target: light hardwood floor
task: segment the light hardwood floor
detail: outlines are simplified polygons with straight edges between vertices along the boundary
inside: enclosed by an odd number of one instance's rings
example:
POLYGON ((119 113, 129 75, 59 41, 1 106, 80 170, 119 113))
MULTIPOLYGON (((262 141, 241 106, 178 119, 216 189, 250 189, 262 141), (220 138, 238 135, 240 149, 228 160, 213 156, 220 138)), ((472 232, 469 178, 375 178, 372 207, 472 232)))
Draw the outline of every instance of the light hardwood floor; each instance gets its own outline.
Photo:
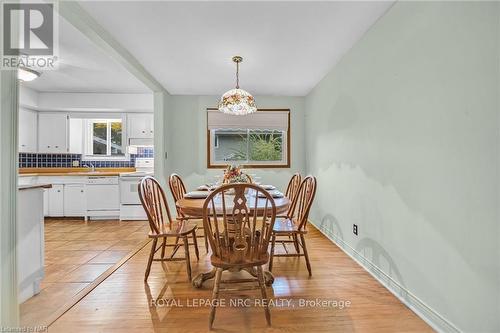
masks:
MULTIPOLYGON (((428 332, 432 329, 391 294, 357 264, 315 229, 311 227, 311 231, 306 237, 312 264, 313 276, 309 278, 303 258, 276 258, 273 270, 276 280, 268 292, 271 298, 290 300, 295 306, 278 305, 271 308, 272 327, 267 327, 262 307, 227 307, 218 309, 214 325, 215 332, 408 332, 428 332), (317 299, 335 301, 349 301, 351 305, 342 309, 333 307, 314 307, 302 308, 298 306, 301 299, 312 300, 317 299)), ((196 289, 188 282, 184 263, 154 263, 147 285, 143 281, 144 271, 149 250, 149 244, 132 257, 84 298, 49 327, 49 332, 208 332, 209 307, 188 307, 197 299, 207 299, 211 297, 212 282, 207 281, 202 289, 196 289), (162 300, 175 300, 177 306, 151 306, 152 300, 160 304, 162 300)), ((193 276, 210 269, 209 259, 200 243, 200 261, 196 263, 194 253, 192 257, 193 276)), ((221 293, 228 303, 230 298, 253 299, 259 298, 259 290, 221 293)), ((280 244, 277 250, 284 251, 280 244)))
POLYGON ((85 222, 79 219, 45 219, 45 277, 42 283, 42 289, 40 293, 20 305, 21 319, 21 326, 28 326, 45 325, 54 312, 63 306, 98 277, 140 244, 144 243, 149 226, 146 221, 95 221, 85 222))

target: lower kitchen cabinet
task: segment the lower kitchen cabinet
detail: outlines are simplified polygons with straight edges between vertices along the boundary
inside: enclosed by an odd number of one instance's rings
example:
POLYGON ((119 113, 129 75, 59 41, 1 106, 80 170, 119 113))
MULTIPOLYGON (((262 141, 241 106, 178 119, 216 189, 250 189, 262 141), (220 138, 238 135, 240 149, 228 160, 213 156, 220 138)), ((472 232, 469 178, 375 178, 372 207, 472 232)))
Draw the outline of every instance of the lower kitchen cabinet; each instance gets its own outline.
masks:
POLYGON ((58 184, 54 184, 48 191, 48 216, 59 217, 64 215, 64 185, 58 184))
POLYGON ((48 189, 44 191, 44 216, 53 217, 79 217, 95 219, 108 218, 119 218, 120 214, 120 191, 117 176, 39 176, 37 180, 32 180, 25 177, 22 182, 32 181, 42 183, 52 184, 52 188, 48 189))
POLYGON ((68 184, 64 186, 64 216, 71 217, 80 217, 86 215, 86 201, 85 186, 82 184, 68 184))

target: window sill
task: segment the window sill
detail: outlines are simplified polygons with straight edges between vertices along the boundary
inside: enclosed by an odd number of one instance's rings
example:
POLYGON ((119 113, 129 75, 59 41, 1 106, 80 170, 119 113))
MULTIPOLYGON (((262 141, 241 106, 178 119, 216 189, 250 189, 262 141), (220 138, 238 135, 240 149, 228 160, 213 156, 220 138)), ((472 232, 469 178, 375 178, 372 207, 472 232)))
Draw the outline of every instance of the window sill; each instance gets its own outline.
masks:
POLYGON ((238 165, 242 168, 244 169, 265 168, 271 169, 273 168, 277 169, 290 168, 290 164, 285 164, 287 163, 281 164, 248 164, 240 163, 228 162, 225 164, 211 164, 207 165, 208 170, 209 169, 223 169, 227 168, 228 165, 238 165))

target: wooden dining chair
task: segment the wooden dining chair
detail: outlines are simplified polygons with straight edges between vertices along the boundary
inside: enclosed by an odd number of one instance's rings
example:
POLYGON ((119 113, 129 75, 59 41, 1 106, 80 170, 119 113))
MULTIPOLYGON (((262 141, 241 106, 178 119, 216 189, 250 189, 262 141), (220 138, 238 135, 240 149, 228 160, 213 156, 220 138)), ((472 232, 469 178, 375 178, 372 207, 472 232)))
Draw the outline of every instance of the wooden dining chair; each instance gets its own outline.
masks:
MULTIPOLYGON (((302 175, 301 177, 300 173, 295 173, 291 178, 286 189, 285 196, 292 202, 294 198, 297 193, 300 186, 302 179, 302 175)), ((287 214, 278 216, 280 218, 284 218, 288 217, 288 211, 287 214)), ((289 207, 292 208, 292 206, 289 207)))
POLYGON ((291 200, 293 200, 293 199, 295 195, 298 191, 301 184, 302 178, 302 177, 299 173, 295 173, 291 178, 288 184, 285 194, 285 196, 291 200))
POLYGON ((199 254, 197 245, 196 232, 197 227, 196 224, 185 220, 172 220, 165 194, 157 180, 150 176, 142 178, 138 188, 140 200, 149 220, 149 225, 151 230, 148 236, 153 240, 145 274, 144 281, 147 281, 153 261, 186 261, 186 265, 189 281, 191 281, 191 272, 189 248, 189 237, 193 236, 193 243, 197 259, 199 260, 199 254), (178 240, 182 238, 185 251, 185 256, 180 258, 174 256, 181 244, 167 244, 167 239, 174 237, 178 240), (165 251, 166 247, 174 247, 172 254, 165 259, 165 251), (161 254, 161 258, 155 260, 154 256, 159 249, 162 249, 161 254), (163 243, 157 248, 158 239, 163 239, 163 243))
MULTIPOLYGON (((183 181, 181 177, 178 174, 174 173, 169 176, 169 184, 170 190, 175 202, 183 198, 187 191, 183 181)), ((182 220, 193 220, 199 222, 201 222, 202 218, 201 216, 197 216, 185 215, 180 208, 176 206, 177 219, 182 220)), ((208 242, 204 230, 202 223, 200 223, 202 225, 197 224, 198 228, 203 230, 203 235, 197 235, 199 238, 203 237, 205 245, 206 252, 208 253, 208 242)))
POLYGON ((253 179, 252 178, 249 174, 245 173, 244 172, 244 176, 247 178, 247 182, 249 183, 253 183, 253 179))
MULTIPOLYGON (((209 327, 212 328, 215 316, 216 308, 215 302, 219 297, 220 283, 258 282, 258 286, 251 289, 260 288, 263 299, 268 299, 262 266, 269 262, 268 247, 276 215, 276 208, 274 200, 267 191, 260 187, 252 184, 239 183, 223 185, 208 196, 203 206, 203 221, 208 240, 212 250, 211 263, 216 269, 214 286, 212 296, 212 305, 209 320, 209 327), (237 271, 242 270, 256 271, 257 279, 231 280, 221 281, 223 270, 237 271)), ((270 310, 266 301, 265 314, 268 325, 271 323, 270 310)))
POLYGON ((273 229, 271 241, 271 254, 269 266, 269 271, 272 271, 273 261, 274 257, 298 257, 305 256, 306 264, 310 277, 312 274, 311 266, 304 236, 307 232, 307 224, 310 209, 315 197, 317 182, 315 177, 307 175, 301 183, 288 211, 287 217, 277 220, 273 229), (297 253, 289 253, 285 246, 286 254, 275 254, 275 244, 277 240, 283 243, 293 243, 297 253), (278 239, 286 236, 289 239, 278 239))

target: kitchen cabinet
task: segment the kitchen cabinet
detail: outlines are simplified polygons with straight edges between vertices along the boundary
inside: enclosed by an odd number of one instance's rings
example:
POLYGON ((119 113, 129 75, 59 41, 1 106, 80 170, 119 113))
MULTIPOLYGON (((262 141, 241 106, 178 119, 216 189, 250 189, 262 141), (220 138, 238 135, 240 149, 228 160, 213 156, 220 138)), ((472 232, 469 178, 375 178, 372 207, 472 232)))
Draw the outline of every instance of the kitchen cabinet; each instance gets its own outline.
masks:
POLYGON ((152 139, 154 135, 154 125, 153 114, 147 114, 141 113, 143 114, 128 114, 127 118, 128 134, 128 138, 133 139, 152 139))
POLYGON ((37 125, 38 119, 37 112, 33 111, 20 107, 19 110, 19 152, 24 153, 32 153, 37 152, 37 125))
POLYGON ((64 216, 71 217, 80 217, 86 215, 86 203, 85 186, 82 184, 69 184, 64 186, 64 216))
POLYGON ((83 144, 84 132, 83 130, 84 120, 80 118, 69 118, 69 152, 73 154, 83 154, 83 144))
POLYGON ((60 216, 64 216, 64 185, 60 184, 54 184, 53 187, 48 190, 48 216, 56 217, 60 216))
POLYGON ((38 116, 38 151, 41 153, 64 153, 68 152, 68 115, 64 113, 48 113, 40 112, 38 116))

